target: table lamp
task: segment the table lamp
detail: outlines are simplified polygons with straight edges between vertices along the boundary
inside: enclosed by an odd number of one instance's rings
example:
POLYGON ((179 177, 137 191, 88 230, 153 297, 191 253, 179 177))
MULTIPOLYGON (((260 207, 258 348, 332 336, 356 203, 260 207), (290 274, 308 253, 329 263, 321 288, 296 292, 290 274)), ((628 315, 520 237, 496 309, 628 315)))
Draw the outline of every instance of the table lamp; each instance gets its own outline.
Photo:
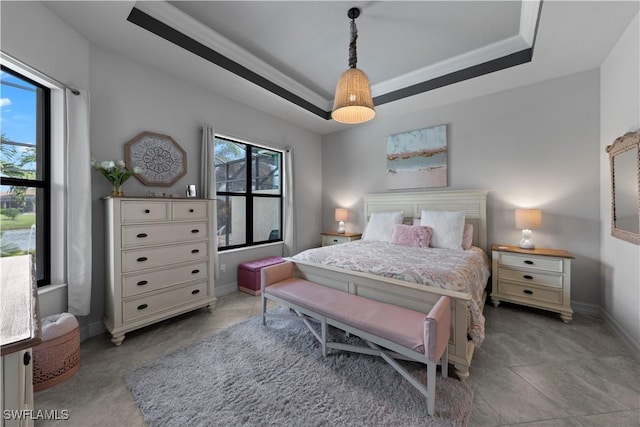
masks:
POLYGON ((540 227, 541 223, 541 210, 537 209, 515 209, 515 227, 522 230, 522 238, 519 244, 519 247, 525 249, 534 249, 535 245, 532 239, 532 229, 536 229, 540 227))
POLYGON ((344 223, 348 218, 348 210, 343 208, 336 208, 335 211, 335 221, 339 221, 339 226, 337 232, 343 234, 345 233, 344 223))

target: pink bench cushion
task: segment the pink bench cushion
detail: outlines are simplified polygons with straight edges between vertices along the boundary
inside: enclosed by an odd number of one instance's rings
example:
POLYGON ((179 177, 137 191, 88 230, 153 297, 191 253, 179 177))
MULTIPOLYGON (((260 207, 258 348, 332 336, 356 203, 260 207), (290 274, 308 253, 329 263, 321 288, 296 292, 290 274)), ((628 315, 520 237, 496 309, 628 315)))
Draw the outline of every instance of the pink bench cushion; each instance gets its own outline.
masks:
POLYGON ((314 312, 347 324, 410 349, 421 353, 425 353, 424 344, 426 314, 389 304, 379 302, 309 282, 305 280, 296 278, 289 278, 265 288, 265 293, 276 296, 314 312))
POLYGON ((450 320, 451 316, 450 299, 447 297, 441 297, 430 311, 425 321, 424 332, 424 341, 426 344, 425 354, 429 360, 435 361, 439 360, 448 345, 450 330, 450 320))
POLYGON ((285 262, 285 261, 282 257, 273 256, 246 262, 239 264, 239 269, 241 269, 253 272, 259 271, 263 268, 269 266, 285 262))

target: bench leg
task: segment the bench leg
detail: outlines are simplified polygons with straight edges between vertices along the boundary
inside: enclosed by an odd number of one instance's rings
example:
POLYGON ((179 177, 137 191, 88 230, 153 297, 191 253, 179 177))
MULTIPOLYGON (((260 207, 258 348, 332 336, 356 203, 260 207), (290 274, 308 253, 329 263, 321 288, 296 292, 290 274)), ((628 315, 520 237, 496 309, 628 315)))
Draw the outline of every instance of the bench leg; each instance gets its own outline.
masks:
POLYGON ((322 351, 323 357, 327 358, 327 324, 326 319, 323 318, 321 322, 321 337, 322 351))
POLYGON ((442 378, 447 378, 448 376, 448 348, 445 348, 445 350, 441 358, 441 372, 442 378))
POLYGON ((428 393, 427 397, 428 409, 428 414, 433 415, 435 411, 435 394, 436 372, 436 362, 427 361, 427 389, 428 393))
POLYGON ((262 292, 261 302, 262 304, 262 325, 266 325, 266 315, 265 315, 267 307, 267 301, 264 295, 264 292, 262 292))

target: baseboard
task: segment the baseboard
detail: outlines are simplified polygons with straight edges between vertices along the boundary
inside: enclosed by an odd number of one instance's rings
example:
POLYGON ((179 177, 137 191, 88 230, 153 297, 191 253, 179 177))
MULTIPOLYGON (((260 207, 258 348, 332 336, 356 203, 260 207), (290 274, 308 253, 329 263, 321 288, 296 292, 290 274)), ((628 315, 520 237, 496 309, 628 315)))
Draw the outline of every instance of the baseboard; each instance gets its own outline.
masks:
POLYGON ((627 346, 637 361, 640 361, 640 342, 637 341, 624 330, 619 324, 608 312, 601 308, 601 316, 605 322, 614 332, 627 346))
POLYGON ((80 340, 81 342, 89 338, 99 335, 103 334, 106 330, 103 323, 101 321, 97 321, 91 323, 87 325, 81 325, 80 330, 80 340))
POLYGON ((574 312, 578 313, 592 316, 597 317, 601 317, 601 309, 599 305, 586 303, 575 301, 571 301, 571 306, 574 312))
POLYGON ((217 297, 235 292, 238 290, 238 286, 237 282, 227 283, 229 284, 220 285, 216 284, 215 287, 215 296, 217 297))

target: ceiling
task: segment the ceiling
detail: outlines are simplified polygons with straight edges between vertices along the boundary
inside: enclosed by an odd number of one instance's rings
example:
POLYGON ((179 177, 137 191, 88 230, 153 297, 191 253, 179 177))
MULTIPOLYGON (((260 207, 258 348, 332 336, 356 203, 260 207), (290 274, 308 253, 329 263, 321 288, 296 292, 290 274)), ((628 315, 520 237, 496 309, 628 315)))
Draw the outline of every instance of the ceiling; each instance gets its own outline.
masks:
POLYGON ((167 2, 98 1, 44 2, 50 9, 93 43, 162 70, 213 92, 262 110, 320 134, 341 130, 349 127, 329 119, 337 79, 348 67, 349 21, 346 10, 354 6, 363 10, 356 22, 358 30, 358 67, 368 74, 378 115, 391 117, 598 67, 639 9, 638 1, 553 1, 501 1, 353 1, 189 1, 167 2))

